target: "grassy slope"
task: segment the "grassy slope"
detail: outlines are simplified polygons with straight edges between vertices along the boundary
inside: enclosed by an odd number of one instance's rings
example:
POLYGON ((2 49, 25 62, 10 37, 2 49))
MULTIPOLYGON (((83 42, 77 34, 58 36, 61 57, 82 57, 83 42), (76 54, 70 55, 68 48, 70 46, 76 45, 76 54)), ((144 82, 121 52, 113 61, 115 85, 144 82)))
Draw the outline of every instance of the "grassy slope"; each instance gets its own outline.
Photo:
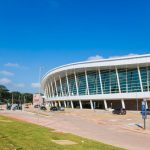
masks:
POLYGON ((36 125, 24 122, 19 121, 12 119, 0 116, 0 150, 11 150, 15 149, 34 150, 115 150, 120 149, 109 145, 107 145, 80 137, 72 135, 73 134, 56 133, 54 132, 50 129, 36 125), (78 143, 77 145, 65 146, 61 146, 50 141, 52 140, 70 140, 78 143), (84 141, 84 143, 81 142, 84 141))

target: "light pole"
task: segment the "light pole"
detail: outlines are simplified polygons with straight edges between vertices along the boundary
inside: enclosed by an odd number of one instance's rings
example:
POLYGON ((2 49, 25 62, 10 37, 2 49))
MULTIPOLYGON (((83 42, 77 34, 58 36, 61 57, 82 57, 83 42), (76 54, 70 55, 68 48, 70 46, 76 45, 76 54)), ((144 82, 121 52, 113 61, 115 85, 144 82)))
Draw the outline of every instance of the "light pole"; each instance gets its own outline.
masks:
POLYGON ((38 105, 39 105, 37 114, 38 118, 38 123, 39 121, 39 117, 40 105, 41 91, 41 79, 42 69, 45 67, 40 66, 39 69, 39 100, 38 105))
POLYGON ((13 104, 13 100, 14 102, 13 96, 13 92, 12 95, 12 106, 13 104))

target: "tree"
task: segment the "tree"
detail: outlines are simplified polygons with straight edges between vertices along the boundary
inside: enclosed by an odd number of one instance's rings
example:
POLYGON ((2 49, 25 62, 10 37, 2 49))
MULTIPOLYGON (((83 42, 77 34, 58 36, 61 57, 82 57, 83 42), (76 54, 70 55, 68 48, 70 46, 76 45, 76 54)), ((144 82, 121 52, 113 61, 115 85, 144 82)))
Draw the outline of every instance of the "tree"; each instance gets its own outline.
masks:
POLYGON ((33 99, 33 94, 29 93, 24 93, 23 96, 25 99, 25 103, 32 103, 33 99))
POLYGON ((9 90, 5 87, 7 86, 1 85, 0 86, 0 92, 3 91, 8 92, 9 90))
POLYGON ((5 102, 5 103, 7 102, 12 103, 12 97, 13 99, 13 103, 19 103, 17 104, 22 103, 23 105, 24 101, 26 103, 32 103, 33 99, 33 94, 29 93, 22 93, 17 91, 9 92, 9 91, 6 86, 2 85, 0 85, 0 102, 5 102))
POLYGON ((10 98, 10 94, 8 89, 3 85, 0 85, 0 96, 1 102, 3 102, 9 99, 10 98))

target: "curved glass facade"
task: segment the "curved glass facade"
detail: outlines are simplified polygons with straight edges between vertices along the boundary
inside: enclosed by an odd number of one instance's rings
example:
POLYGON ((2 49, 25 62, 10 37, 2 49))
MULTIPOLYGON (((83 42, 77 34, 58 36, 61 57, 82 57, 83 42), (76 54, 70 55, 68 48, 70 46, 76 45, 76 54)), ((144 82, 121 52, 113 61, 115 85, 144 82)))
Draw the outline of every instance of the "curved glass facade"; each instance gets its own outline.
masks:
POLYGON ((64 77, 60 78, 56 76, 56 81, 52 79, 47 80, 47 85, 46 83, 45 89, 47 97, 56 97, 67 96, 88 95, 108 94, 121 93, 144 92, 149 91, 150 89, 150 67, 135 67, 133 68, 125 68, 119 69, 121 68, 111 69, 100 69, 102 70, 97 69, 88 71, 77 72, 70 74, 64 76, 64 77))

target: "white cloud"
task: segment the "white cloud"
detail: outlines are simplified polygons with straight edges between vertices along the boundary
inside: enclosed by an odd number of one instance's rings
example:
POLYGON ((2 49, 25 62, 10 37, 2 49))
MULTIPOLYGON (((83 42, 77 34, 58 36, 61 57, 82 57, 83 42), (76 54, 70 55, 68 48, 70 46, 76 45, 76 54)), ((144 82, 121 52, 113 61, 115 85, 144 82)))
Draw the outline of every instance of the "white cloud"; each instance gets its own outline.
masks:
POLYGON ((98 55, 94 56, 92 56, 88 58, 88 61, 95 60, 100 60, 104 59, 102 56, 98 55))
POLYGON ((138 56, 138 54, 137 54, 129 53, 131 54, 120 56, 113 56, 108 58, 119 58, 132 56, 138 56))
MULTIPOLYGON (((105 59, 103 56, 97 55, 96 56, 92 56, 87 59, 88 61, 97 60, 101 60, 105 59)), ((116 58, 128 57, 133 56, 138 56, 138 54, 135 54, 131 53, 127 55, 118 56, 120 55, 116 56, 109 57, 109 59, 116 58)))
POLYGON ((22 88, 26 87, 25 86, 25 84, 23 83, 22 83, 15 84, 15 87, 22 88))
POLYGON ((0 84, 6 85, 11 83, 11 80, 7 78, 1 78, 0 80, 0 84))
POLYGON ((10 67, 17 67, 17 68, 21 66, 17 63, 8 63, 3 66, 10 67))
POLYGON ((33 88, 40 88, 40 83, 32 83, 31 86, 33 88))
POLYGON ((7 76, 13 76, 15 74, 13 73, 8 71, 2 70, 4 71, 0 71, 0 74, 7 76))

